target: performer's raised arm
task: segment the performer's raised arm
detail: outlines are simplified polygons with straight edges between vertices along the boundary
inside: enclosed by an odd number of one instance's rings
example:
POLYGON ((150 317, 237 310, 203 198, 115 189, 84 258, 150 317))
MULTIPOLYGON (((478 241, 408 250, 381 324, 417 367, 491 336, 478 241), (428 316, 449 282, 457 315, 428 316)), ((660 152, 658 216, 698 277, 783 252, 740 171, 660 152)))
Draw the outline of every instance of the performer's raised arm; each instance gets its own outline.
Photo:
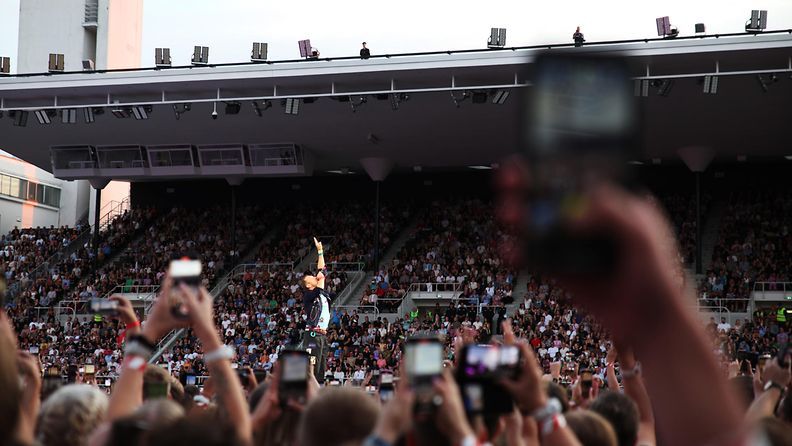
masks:
POLYGON ((324 289, 325 287, 325 274, 324 272, 325 268, 325 264, 323 246, 321 242, 315 237, 313 238, 317 251, 318 257, 317 266, 318 272, 316 277, 318 282, 317 287, 324 289))

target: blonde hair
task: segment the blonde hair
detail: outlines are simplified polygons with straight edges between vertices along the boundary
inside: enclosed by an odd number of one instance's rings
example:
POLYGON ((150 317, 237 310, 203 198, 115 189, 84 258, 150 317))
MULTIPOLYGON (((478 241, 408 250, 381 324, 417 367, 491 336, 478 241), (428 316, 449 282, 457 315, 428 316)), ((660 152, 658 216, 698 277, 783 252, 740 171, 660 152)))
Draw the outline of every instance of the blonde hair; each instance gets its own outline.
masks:
POLYGON ((108 399, 106 395, 93 386, 81 384, 74 384, 62 387, 55 392, 43 403, 39 414, 37 426, 37 440, 44 446, 56 445, 71 446, 79 446, 87 444, 89 436, 100 424, 104 419, 108 406, 108 399))

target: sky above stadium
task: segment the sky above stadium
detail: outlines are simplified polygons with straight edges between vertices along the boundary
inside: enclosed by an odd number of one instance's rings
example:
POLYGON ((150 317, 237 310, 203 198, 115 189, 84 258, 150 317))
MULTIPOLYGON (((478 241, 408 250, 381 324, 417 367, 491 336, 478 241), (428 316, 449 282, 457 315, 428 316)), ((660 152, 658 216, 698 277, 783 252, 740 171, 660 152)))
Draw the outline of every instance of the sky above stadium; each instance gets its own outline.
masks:
MULTIPOLYGON (((171 47, 174 65, 189 64, 193 44, 210 46, 210 61, 216 63, 249 61, 251 41, 269 42, 269 58, 273 60, 298 58, 297 40, 309 38, 323 57, 357 55, 362 41, 367 41, 373 54, 476 48, 485 48, 490 26, 508 28, 507 46, 516 46, 570 41, 576 26, 580 25, 588 41, 656 37, 654 18, 668 14, 684 36, 693 33, 695 23, 704 22, 710 34, 742 32, 752 9, 769 9, 768 29, 792 29, 792 0, 666 0, 655 2, 627 0, 496 1, 444 0, 402 0, 396 1, 328 0, 281 1, 261 0, 145 0, 142 66, 151 66, 155 47, 171 47)), ((16 56, 17 44, 19 0, 0 0, 0 55, 16 56)))

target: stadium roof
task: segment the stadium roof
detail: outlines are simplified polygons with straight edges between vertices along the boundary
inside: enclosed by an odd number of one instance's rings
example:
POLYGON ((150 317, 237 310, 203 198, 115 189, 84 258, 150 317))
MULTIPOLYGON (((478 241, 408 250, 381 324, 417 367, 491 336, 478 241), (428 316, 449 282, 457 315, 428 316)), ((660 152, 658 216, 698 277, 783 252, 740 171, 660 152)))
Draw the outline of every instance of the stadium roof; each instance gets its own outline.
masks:
POLYGON ((451 167, 489 164, 516 150, 518 91, 531 84, 521 72, 539 51, 550 47, 570 51, 623 54, 636 63, 636 79, 677 79, 667 98, 652 92, 645 100, 648 122, 644 137, 645 159, 677 160, 676 150, 690 145, 711 147, 723 156, 788 156, 792 150, 784 135, 789 122, 788 107, 792 92, 792 30, 754 34, 596 43, 577 48, 567 45, 374 56, 370 59, 342 58, 148 69, 7 76, 0 79, 0 111, 30 110, 27 127, 14 126, 13 119, 0 119, 0 148, 51 172, 50 147, 66 145, 254 144, 296 143, 313 156, 318 171, 358 166, 359 158, 384 156, 400 166, 451 167), (78 109, 77 124, 62 124, 57 116, 47 125, 39 125, 33 111, 106 106, 107 112, 88 125, 78 109), (505 104, 475 103, 469 98, 456 107, 451 96, 460 99, 464 92, 501 90, 512 91, 505 104), (111 107, 152 105, 147 120, 117 119, 110 112, 111 107), (286 115, 280 103, 285 98, 307 98, 297 115, 286 115), (702 77, 717 74, 720 80, 717 94, 702 94, 702 77), (257 117, 250 101, 271 99, 274 105, 257 117), (240 101, 241 112, 226 116, 224 102, 240 101), (173 104, 192 103, 192 109, 175 119, 173 104), (394 111, 388 93, 402 93, 407 96, 394 111), (761 74, 769 81, 772 72, 777 77, 764 92, 756 75, 761 74), (216 102, 219 119, 209 117, 216 102), (360 96, 367 96, 367 102, 360 104, 360 96))

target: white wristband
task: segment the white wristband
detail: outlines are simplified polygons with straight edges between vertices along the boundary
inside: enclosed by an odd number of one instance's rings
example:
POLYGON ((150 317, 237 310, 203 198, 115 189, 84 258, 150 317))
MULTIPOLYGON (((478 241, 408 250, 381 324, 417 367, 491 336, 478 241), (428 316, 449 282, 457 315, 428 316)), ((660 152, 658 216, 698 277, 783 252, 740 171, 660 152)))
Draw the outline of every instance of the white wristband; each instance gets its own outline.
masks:
POLYGON ((541 427, 541 434, 542 438, 546 437, 557 431, 566 427, 567 423, 565 417, 561 414, 554 414, 554 415, 545 420, 541 427))
POLYGON ((207 364, 215 362, 222 360, 231 360, 234 356, 234 351, 230 346, 224 345, 213 351, 204 354, 204 362, 207 364))

